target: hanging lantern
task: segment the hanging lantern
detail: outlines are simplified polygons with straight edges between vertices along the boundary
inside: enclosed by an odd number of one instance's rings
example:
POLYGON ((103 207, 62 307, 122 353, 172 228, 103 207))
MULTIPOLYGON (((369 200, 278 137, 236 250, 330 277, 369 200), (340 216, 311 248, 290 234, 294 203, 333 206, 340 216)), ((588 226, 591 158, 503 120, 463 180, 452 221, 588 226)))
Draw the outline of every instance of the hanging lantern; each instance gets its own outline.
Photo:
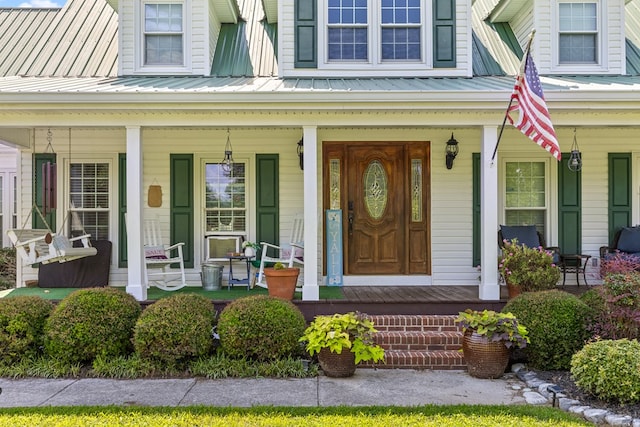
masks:
POLYGON ((570 154, 570 157, 567 163, 569 169, 574 172, 580 171, 582 167, 582 163, 581 154, 577 142, 576 134, 576 130, 574 127, 574 133, 573 142, 570 154))

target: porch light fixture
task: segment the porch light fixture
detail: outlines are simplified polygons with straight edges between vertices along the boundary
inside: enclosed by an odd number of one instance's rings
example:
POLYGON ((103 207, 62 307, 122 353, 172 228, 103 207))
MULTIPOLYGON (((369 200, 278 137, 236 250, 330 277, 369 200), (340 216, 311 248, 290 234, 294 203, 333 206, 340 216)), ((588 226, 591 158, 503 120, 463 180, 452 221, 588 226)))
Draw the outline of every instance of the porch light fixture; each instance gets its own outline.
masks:
POLYGON ((570 157, 567 163, 569 169, 574 172, 580 171, 582 167, 582 163, 581 154, 577 142, 576 134, 576 130, 574 127, 574 133, 573 142, 571 150, 570 157))
POLYGON ((304 142, 302 137, 298 142, 297 145, 297 152, 299 159, 299 166, 302 171, 304 168, 304 160, 303 162, 304 155, 304 151, 303 146, 304 142))
POLYGON ((227 128, 227 139, 224 153, 224 157, 221 163, 222 170, 227 173, 231 171, 234 161, 232 155, 232 148, 230 140, 230 132, 227 128))
POLYGON ((447 141, 446 146, 446 165, 447 169, 452 169, 453 165, 453 162, 457 155, 459 151, 458 142, 454 137, 452 132, 451 139, 447 141))

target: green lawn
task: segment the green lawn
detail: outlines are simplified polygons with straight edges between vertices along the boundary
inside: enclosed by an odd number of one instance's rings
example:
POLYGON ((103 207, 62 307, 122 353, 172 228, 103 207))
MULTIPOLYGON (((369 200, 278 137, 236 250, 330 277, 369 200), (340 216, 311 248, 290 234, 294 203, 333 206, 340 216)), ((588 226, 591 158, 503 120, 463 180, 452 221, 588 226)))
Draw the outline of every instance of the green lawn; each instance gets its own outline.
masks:
MULTIPOLYGON (((250 295, 268 294, 267 290, 260 287, 255 287, 247 292, 246 286, 236 286, 229 289, 225 287, 219 290, 213 291, 205 291, 201 286, 195 286, 191 287, 186 287, 179 290, 170 292, 161 290, 155 287, 148 288, 148 300, 155 300, 179 293, 192 293, 204 296, 213 300, 231 300, 250 295)), ((6 297, 25 295, 35 295, 47 299, 58 300, 62 299, 78 288, 44 288, 34 287, 32 288, 17 288, 8 293, 6 297)), ((341 287, 336 287, 320 286, 319 291, 320 295, 320 299, 343 299, 344 297, 341 287)), ((301 299, 301 293, 296 293, 295 299, 301 299)))
POLYGON ((464 426, 475 427, 492 426, 529 426, 568 427, 593 425, 582 419, 554 408, 524 405, 504 406, 442 406, 429 405, 417 407, 313 407, 308 408, 274 407, 232 408, 206 407, 202 406, 178 408, 121 407, 56 407, 0 409, 0 427, 37 427, 41 426, 72 427, 97 426, 122 426, 187 427, 198 426, 245 427, 249 426, 262 427, 292 426, 319 427, 345 426, 356 427, 385 426, 427 426, 431 427, 464 426))

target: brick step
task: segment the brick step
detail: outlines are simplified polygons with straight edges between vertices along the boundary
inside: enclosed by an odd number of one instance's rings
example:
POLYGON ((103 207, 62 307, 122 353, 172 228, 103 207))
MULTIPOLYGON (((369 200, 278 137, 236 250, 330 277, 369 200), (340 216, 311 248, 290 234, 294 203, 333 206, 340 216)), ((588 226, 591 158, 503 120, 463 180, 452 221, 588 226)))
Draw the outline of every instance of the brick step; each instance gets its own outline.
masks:
POLYGON ((431 331, 408 332, 400 331, 385 332, 377 332, 373 340, 386 350, 426 351, 448 350, 452 350, 456 351, 462 348, 462 333, 458 331, 445 332, 431 331))
POLYGON ((375 329, 380 332, 389 331, 410 331, 414 332, 423 331, 430 331, 445 332, 458 331, 461 329, 455 324, 456 315, 370 315, 369 317, 374 324, 375 329))
POLYGON ((421 369, 444 370, 462 370, 466 369, 466 364, 461 352, 452 350, 428 351, 418 351, 392 350, 390 351, 385 351, 385 363, 380 363, 362 362, 358 367, 368 368, 391 369, 421 369))
POLYGON ((361 363, 362 367, 398 369, 465 370, 466 366, 461 350, 462 344, 462 331, 454 321, 457 316, 453 315, 371 315, 371 319, 377 332, 374 338, 375 342, 385 349, 385 363, 361 363))

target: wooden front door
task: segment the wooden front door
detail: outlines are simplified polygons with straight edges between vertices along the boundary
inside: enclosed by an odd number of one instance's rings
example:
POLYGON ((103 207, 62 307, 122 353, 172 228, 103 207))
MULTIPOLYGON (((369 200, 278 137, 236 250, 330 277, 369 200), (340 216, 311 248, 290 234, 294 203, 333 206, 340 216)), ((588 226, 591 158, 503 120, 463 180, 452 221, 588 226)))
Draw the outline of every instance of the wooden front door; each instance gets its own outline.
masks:
MULTIPOLYGON (((340 158, 340 196, 343 219, 344 275, 385 275, 430 274, 428 215, 428 143, 399 143, 359 142, 355 143, 324 143, 324 164, 328 166, 333 159, 340 158)), ((325 208, 336 203, 331 201, 331 185, 325 187, 325 208)), ((325 177, 329 178, 330 172, 326 170, 325 177)))

